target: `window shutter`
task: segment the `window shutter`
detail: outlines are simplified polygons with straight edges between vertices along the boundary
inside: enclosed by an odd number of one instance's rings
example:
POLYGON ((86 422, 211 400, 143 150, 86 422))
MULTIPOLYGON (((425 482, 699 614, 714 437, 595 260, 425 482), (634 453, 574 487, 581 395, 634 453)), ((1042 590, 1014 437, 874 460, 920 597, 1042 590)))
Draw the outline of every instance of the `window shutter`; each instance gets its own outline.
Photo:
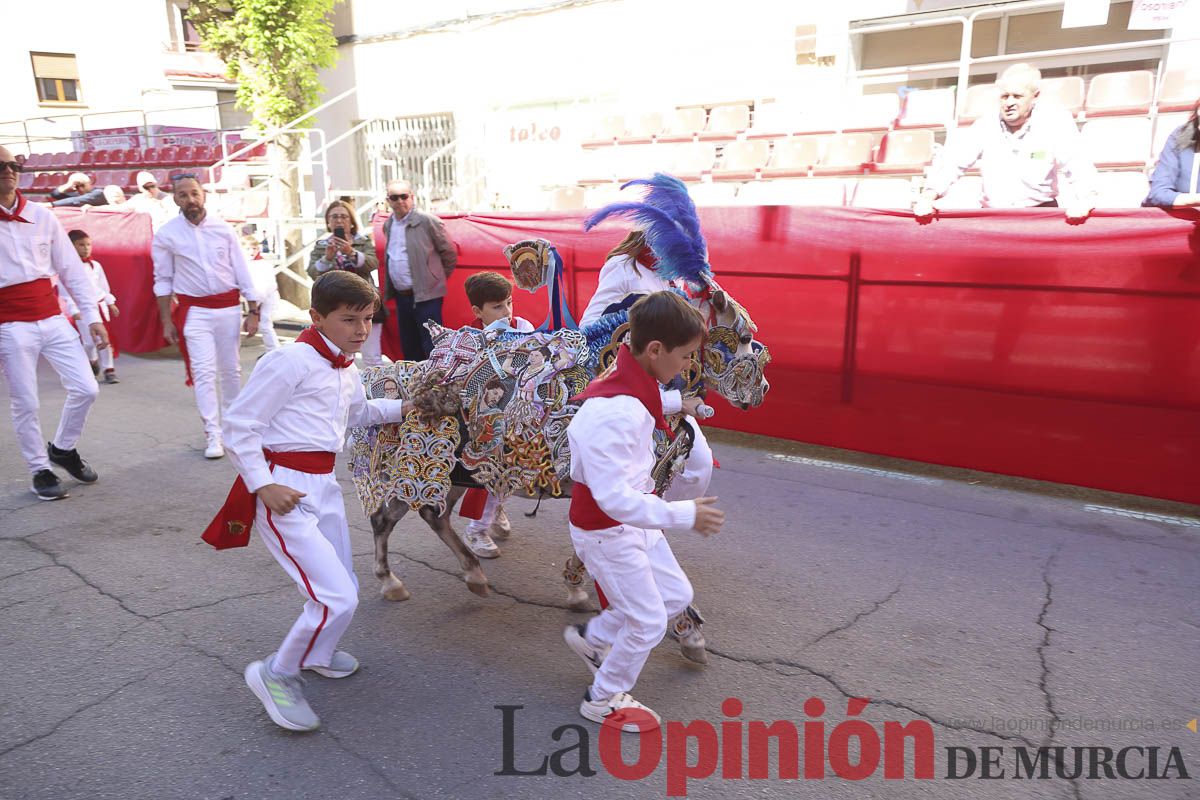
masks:
POLYGON ((78 73, 75 56, 66 54, 48 54, 32 53, 34 74, 38 78, 78 80, 78 73))

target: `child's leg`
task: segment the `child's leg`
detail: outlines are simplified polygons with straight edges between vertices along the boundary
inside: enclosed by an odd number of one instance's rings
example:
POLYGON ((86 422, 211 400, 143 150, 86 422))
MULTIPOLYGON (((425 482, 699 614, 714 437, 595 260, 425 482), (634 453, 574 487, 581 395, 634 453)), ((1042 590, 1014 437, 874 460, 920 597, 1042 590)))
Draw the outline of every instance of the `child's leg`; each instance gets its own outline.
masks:
POLYGON ((259 330, 266 350, 270 351, 278 348, 280 344, 273 325, 273 315, 277 301, 279 297, 277 292, 273 292, 260 303, 259 330))
POLYGON ((655 578, 655 570, 648 552, 648 536, 661 534, 627 526, 598 532, 584 532, 572 527, 572 538, 577 551, 596 580, 603 584, 610 603, 609 608, 587 625, 587 638, 590 644, 612 644, 612 649, 605 658, 590 688, 591 699, 600 700, 632 689, 651 651, 665 635, 668 615, 655 578))
POLYGON ((678 563, 665 536, 661 532, 653 531, 651 535, 651 545, 647 551, 655 582, 662 597, 668 620, 684 610, 693 601, 693 587, 678 563))
POLYGON ((112 346, 98 351, 98 359, 102 370, 111 370, 115 369, 115 361, 112 346))
POLYGON ((468 530, 472 532, 486 532, 495 520, 499 511, 503 507, 500 499, 494 494, 489 491, 481 516, 478 520, 471 520, 467 526, 468 530))
MULTIPOLYGON (((354 595, 357 599, 359 583, 353 567, 353 556, 341 487, 331 475, 326 477, 319 492, 308 490, 307 500, 312 500, 319 506, 318 529, 329 543, 353 586, 354 595)), ((319 637, 306 661, 305 666, 329 666, 339 641, 351 621, 348 615, 345 625, 335 630, 329 630, 319 637)))
MULTIPOLYGON (((309 495, 295 508, 285 515, 275 515, 259 502, 256 526, 268 549, 284 569, 296 582, 302 594, 307 598, 302 612, 280 646, 270 667, 273 672, 282 675, 296 675, 304 665, 327 663, 338 641, 350 623, 358 602, 357 586, 352 573, 347 571, 345 557, 321 530, 320 523, 328 510, 316 504, 328 499, 331 484, 336 490, 337 484, 332 475, 310 475, 276 466, 274 473, 277 481, 309 495)), ((337 506, 342 507, 341 492, 337 489, 337 506)))

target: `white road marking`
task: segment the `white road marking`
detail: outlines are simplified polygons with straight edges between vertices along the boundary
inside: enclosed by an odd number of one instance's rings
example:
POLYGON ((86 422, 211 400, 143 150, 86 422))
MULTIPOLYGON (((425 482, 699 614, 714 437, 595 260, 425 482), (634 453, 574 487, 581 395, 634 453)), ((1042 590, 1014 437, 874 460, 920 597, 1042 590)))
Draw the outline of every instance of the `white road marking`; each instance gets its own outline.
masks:
POLYGON ((1187 527, 1200 528, 1200 518, 1158 514, 1150 512, 1139 511, 1117 507, 1090 504, 1085 506, 1085 510, 1099 513, 1187 527))
POLYGON ((904 472, 868 467, 814 458, 781 454, 773 454, 769 457, 776 460, 835 470, 889 478, 923 484, 939 484, 943 482, 938 479, 914 475, 904 472))

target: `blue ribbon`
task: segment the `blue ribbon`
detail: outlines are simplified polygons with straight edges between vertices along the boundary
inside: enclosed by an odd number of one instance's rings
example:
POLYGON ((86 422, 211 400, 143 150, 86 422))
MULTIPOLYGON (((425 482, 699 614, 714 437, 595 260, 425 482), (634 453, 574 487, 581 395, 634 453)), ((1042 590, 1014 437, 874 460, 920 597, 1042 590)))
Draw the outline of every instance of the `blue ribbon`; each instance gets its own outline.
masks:
POLYGON ((556 248, 551 247, 550 252, 553 263, 549 284, 549 314, 545 321, 535 330, 539 332, 550 332, 565 328, 571 330, 578 330, 578 326, 571 315, 568 305, 564 282, 564 268, 563 261, 556 248))

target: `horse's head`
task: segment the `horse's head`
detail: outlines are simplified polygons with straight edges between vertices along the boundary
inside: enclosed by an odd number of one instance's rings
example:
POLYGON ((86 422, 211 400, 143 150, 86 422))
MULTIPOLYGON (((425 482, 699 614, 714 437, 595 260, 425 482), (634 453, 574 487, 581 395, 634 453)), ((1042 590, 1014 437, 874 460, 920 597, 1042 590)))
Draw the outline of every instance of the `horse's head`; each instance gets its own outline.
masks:
POLYGON ((764 373, 770 357, 767 347, 755 339, 757 327, 745 309, 712 279, 698 292, 688 291, 692 303, 697 306, 708 322, 707 340, 701 351, 703 381, 708 388, 743 410, 761 405, 770 387, 764 373))

